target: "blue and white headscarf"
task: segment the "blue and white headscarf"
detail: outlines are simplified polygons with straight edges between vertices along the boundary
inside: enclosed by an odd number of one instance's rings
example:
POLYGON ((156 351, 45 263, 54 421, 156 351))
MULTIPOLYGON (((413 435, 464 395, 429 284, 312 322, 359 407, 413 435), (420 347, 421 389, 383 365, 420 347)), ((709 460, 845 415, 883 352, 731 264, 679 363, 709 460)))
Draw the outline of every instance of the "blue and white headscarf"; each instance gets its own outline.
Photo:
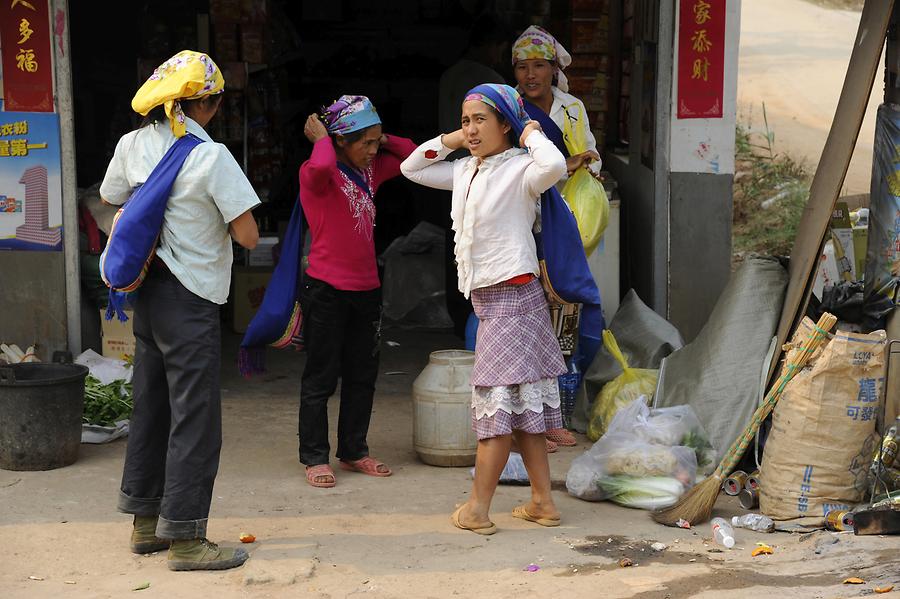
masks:
POLYGON ((339 99, 329 106, 322 109, 322 119, 329 134, 335 134, 344 135, 367 128, 371 126, 381 124, 381 121, 374 106, 367 97, 358 95, 342 95, 339 99))
POLYGON ((466 96, 464 101, 476 100, 485 103, 499 113, 513 115, 523 128, 531 118, 526 112, 523 100, 518 91, 508 85, 500 84, 486 83, 478 86, 469 91, 466 96), (493 91, 497 98, 502 100, 499 104, 489 95, 485 93, 483 89, 479 91, 482 88, 487 88, 493 91), (500 105, 503 105, 502 110, 500 105))

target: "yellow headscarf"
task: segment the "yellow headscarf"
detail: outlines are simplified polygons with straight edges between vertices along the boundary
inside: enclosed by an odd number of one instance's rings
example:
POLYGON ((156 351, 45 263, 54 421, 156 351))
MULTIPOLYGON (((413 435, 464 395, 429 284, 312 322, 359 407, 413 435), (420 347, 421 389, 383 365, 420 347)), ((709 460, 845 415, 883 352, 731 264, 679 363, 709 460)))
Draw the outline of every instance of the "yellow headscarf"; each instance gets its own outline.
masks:
POLYGON ((185 118, 179 100, 186 99, 196 99, 223 92, 225 82, 220 70, 207 54, 186 50, 180 52, 160 65, 136 93, 132 101, 132 108, 144 117, 155 107, 164 104, 166 114, 169 119, 172 131, 177 139, 186 134, 185 118))

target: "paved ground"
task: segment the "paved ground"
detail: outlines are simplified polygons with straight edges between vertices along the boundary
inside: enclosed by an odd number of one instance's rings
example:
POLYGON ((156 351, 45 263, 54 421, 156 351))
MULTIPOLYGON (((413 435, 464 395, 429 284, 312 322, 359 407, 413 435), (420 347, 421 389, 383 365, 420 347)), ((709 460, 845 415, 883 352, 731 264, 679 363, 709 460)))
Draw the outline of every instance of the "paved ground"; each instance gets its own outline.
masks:
MULTIPOLYGON (((802 0, 744 0, 742 4, 738 91, 738 117, 741 122, 750 122, 756 131, 764 131, 762 108, 764 102, 770 129, 775 132, 775 150, 805 160, 812 174, 821 155, 837 105, 859 22, 860 12, 824 8, 802 0)), ((882 59, 842 194, 869 193, 873 153, 875 112, 883 97, 884 76, 882 59)))
MULTIPOLYGON (((165 554, 134 556, 126 550, 131 520, 114 509, 125 444, 123 440, 101 446, 83 445, 79 460, 70 467, 44 472, 0 472, 0 533, 7 546, 0 572, 0 597, 120 598, 148 582, 138 596, 151 597, 372 597, 631 597, 635 598, 724 597, 847 597, 870 593, 876 585, 900 584, 900 542, 896 539, 818 532, 808 536, 738 532, 735 550, 716 553, 706 525, 691 531, 658 526, 643 512, 568 497, 561 484, 571 460, 589 445, 583 438, 579 448, 565 448, 550 457, 563 521, 559 529, 546 529, 511 518, 509 510, 528 496, 525 487, 502 486, 496 496, 494 518, 501 530, 489 539, 454 529, 448 520, 455 503, 464 499, 471 483, 467 469, 444 469, 423 465, 412 450, 411 384, 432 351, 456 346, 446 334, 389 330, 384 338, 400 342, 400 347, 385 347, 381 372, 406 372, 380 378, 370 438, 373 453, 392 465, 396 475, 386 480, 339 472, 337 487, 324 491, 306 485, 296 455, 297 392, 301 360, 299 355, 271 353, 270 375, 251 383, 238 378, 231 363, 224 368, 224 445, 209 529, 210 538, 235 545, 242 530, 257 535, 250 561, 239 569, 221 573, 173 573, 165 568, 165 554), (749 553, 759 540, 774 546, 775 555, 752 558, 749 553), (868 581, 859 588, 840 584, 849 575, 868 581), (620 568, 616 563, 623 555, 632 558, 636 567, 620 568), (658 540, 669 548, 656 554, 648 546, 658 540), (541 568, 535 572, 522 571, 531 563, 541 568)), ((736 503, 727 498, 717 505, 718 515, 738 514, 736 503)), ((236 337, 229 337, 225 356, 235 356, 236 337)))

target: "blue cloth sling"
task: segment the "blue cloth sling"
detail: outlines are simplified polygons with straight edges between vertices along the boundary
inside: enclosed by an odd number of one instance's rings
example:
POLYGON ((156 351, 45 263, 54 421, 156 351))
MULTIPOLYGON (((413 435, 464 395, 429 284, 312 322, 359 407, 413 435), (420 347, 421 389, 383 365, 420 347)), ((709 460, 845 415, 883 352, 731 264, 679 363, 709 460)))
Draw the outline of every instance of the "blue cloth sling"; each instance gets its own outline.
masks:
POLYGON ((137 289, 143 282, 155 253, 169 197, 175 180, 188 154, 204 140, 189 133, 177 140, 167 151, 143 184, 137 186, 130 197, 116 215, 107 243, 100 260, 101 276, 110 289, 106 319, 110 321, 115 313, 122 322, 128 320, 123 308, 128 294, 137 289))
POLYGON ((371 198, 371 193, 366 181, 360 173, 354 169, 338 160, 337 165, 338 169, 342 171, 346 175, 371 198))
MULTIPOLYGON (((541 233, 535 235, 538 255, 555 294, 566 302, 583 304, 576 359, 583 373, 589 365, 602 344, 602 331, 606 328, 602 312, 600 292, 590 271, 575 217, 554 185, 541 194, 541 233)), ((488 85, 479 85, 468 93, 481 93, 494 102, 505 119, 511 125, 517 136, 521 135, 525 125, 501 95, 488 85)))
POLYGON ((302 257, 307 226, 298 194, 285 235, 278 260, 260 306, 250 323, 240 345, 238 363, 241 374, 246 377, 265 372, 265 352, 267 344, 280 349, 290 346, 302 349, 302 315, 300 307, 300 293, 302 286, 302 257))
MULTIPOLYGON (((265 356, 266 346, 281 348, 292 346, 298 349, 303 348, 302 323, 302 311, 300 305, 300 294, 302 286, 302 254, 305 242, 305 235, 308 228, 298 196, 285 236, 278 262, 267 287, 259 309, 250 323, 241 343, 238 360, 239 371, 245 377, 265 373, 265 356)), ((337 166, 349 179, 371 197, 371 193, 366 181, 359 172, 338 160, 337 166)))
POLYGON ((571 155, 564 141, 564 133, 548 114, 534 104, 523 98, 524 106, 526 113, 534 120, 538 121, 544 133, 554 144, 567 159, 571 155))

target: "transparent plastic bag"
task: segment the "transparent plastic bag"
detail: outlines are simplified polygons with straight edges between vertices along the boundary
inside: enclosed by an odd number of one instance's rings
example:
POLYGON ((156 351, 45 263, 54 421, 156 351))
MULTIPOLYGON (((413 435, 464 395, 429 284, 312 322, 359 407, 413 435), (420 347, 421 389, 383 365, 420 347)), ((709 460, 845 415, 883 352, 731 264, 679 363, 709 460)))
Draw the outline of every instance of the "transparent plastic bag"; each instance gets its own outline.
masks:
MULTIPOLYGON (((530 484, 530 480, 521 454, 517 452, 510 452, 509 457, 499 479, 499 484, 526 485, 530 484)), ((475 468, 470 468, 470 474, 474 479, 475 473, 475 468)))
POLYGON ((609 352, 619 363, 623 370, 622 374, 603 386, 593 405, 587 432, 587 436, 593 441, 598 440, 605 432, 616 414, 621 408, 630 404, 640 396, 646 396, 648 402, 655 391, 658 377, 658 369, 638 369, 630 368, 611 331, 603 330, 603 337, 604 345, 609 352))
MULTIPOLYGON (((610 207, 608 198, 602 183, 592 176, 587 166, 578 169, 566 182, 561 193, 575 217, 585 251, 588 256, 596 249, 608 224, 610 207)), ((570 155, 580 154, 588 150, 583 127, 573 127, 567 117, 564 123, 564 139, 570 155)), ((580 104, 578 104, 578 122, 586 117, 580 104)))
POLYGON ((652 410, 647 406, 646 397, 639 397, 617 412, 604 436, 586 452, 573 461, 566 479, 567 490, 574 496, 589 501, 609 500, 624 506, 641 509, 653 509, 672 505, 697 479, 697 453, 694 448, 680 443, 691 435, 705 439, 705 434, 690 406, 680 406, 663 410, 652 410), (674 439, 678 440, 672 443, 658 443, 674 439))

